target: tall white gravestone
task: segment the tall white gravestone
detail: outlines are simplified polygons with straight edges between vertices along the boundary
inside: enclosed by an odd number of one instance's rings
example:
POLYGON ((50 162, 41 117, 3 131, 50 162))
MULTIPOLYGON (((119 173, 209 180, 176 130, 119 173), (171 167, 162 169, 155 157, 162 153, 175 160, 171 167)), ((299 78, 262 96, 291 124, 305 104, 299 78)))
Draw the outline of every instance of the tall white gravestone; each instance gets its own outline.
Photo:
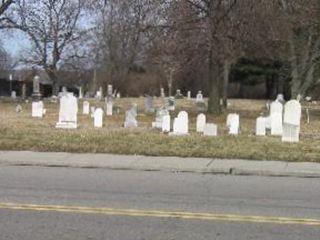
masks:
POLYGON ((257 117, 256 124, 256 135, 259 136, 265 136, 266 134, 266 118, 264 117, 259 117, 258 119, 257 117))
POLYGON ((61 97, 60 102, 59 118, 59 122, 56 124, 56 128, 71 129, 76 129, 77 127, 77 121, 78 105, 78 101, 76 97, 69 93, 64 96, 61 97))
POLYGON ((302 111, 301 104, 296 100, 291 100, 285 104, 284 117, 284 121, 282 139, 283 142, 299 142, 300 132, 300 128, 302 111))
POLYGON ((168 133, 169 131, 170 133, 171 127, 171 118, 169 114, 164 116, 163 115, 162 122, 162 132, 168 133))
POLYGON ((83 114, 85 115, 89 115, 90 113, 90 103, 88 101, 84 101, 83 104, 83 114))
POLYGON ((32 117, 37 118, 42 118, 44 114, 45 110, 44 111, 44 106, 42 101, 37 101, 39 102, 32 102, 32 117))
POLYGON ((199 133, 203 133, 204 132, 204 128, 206 124, 206 118, 205 114, 199 114, 197 117, 196 127, 196 131, 199 133))
POLYGON ((239 134, 240 126, 240 118, 238 114, 229 114, 227 118, 227 126, 229 130, 229 134, 232 135, 237 135, 239 134))
POLYGON ((279 101, 275 101, 271 103, 270 110, 270 119, 271 135, 280 136, 282 135, 283 127, 282 128, 283 122, 283 106, 279 101))
POLYGON ((196 97, 196 102, 204 102, 203 97, 202 91, 199 91, 196 97))
POLYGON ((161 88, 160 91, 160 96, 161 98, 165 98, 165 95, 164 88, 161 88))
POLYGON ((188 100, 191 100, 191 91, 189 91, 188 90, 187 95, 188 100))
POLYGON ((12 91, 11 93, 11 97, 12 99, 16 99, 17 95, 16 97, 16 91, 12 91))
POLYGON ((83 91, 82 87, 79 87, 79 99, 83 99, 83 91))
POLYGON ((106 100, 106 115, 108 116, 112 116, 113 114, 113 96, 111 95, 109 95, 107 96, 105 102, 106 100))
POLYGON ((189 124, 188 113, 184 111, 183 111, 179 113, 177 118, 174 119, 173 128, 173 135, 187 135, 189 131, 189 124))
POLYGON ((94 113, 94 127, 97 128, 102 128, 103 126, 103 110, 101 108, 97 108, 94 113))

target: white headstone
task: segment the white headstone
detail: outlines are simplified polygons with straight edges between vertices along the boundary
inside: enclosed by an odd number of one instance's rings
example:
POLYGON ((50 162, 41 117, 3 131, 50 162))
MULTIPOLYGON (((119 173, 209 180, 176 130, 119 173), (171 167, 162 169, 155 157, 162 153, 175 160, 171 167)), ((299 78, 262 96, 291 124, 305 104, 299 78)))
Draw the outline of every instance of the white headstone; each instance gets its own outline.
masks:
POLYGON ((276 100, 277 101, 281 103, 282 104, 286 103, 285 102, 284 95, 282 94, 278 94, 276 100))
POLYGON ((40 102, 32 102, 32 117, 37 118, 42 118, 44 114, 45 110, 44 111, 44 106, 42 101, 38 101, 40 102))
POLYGON ((12 99, 16 99, 16 91, 12 91, 11 93, 11 97, 12 99))
POLYGON ((300 126, 302 110, 301 105, 297 100, 291 100, 285 104, 284 123, 300 126))
POLYGON ((99 90, 101 97, 102 100, 104 94, 103 93, 103 88, 101 87, 100 86, 99 90))
POLYGON ((106 107, 106 115, 108 116, 112 116, 113 114, 113 102, 107 102, 106 107))
POLYGON ((237 135, 239 134, 240 126, 240 118, 238 114, 229 114, 227 118, 227 126, 229 129, 229 134, 232 135, 237 135))
POLYGON ((203 96, 202 91, 199 91, 196 97, 196 102, 203 102, 204 100, 203 101, 203 96))
POLYGON ((259 136, 265 136, 266 134, 266 118, 262 117, 258 117, 260 118, 257 118, 256 123, 256 135, 259 136))
POLYGON ((103 126, 103 110, 101 108, 97 108, 94 113, 94 127, 97 128, 102 128, 103 126))
POLYGON ((160 91, 160 96, 163 98, 165 98, 165 95, 164 88, 161 88, 160 91))
POLYGON ((79 99, 83 99, 83 91, 81 86, 79 89, 79 99))
POLYGON ((170 132, 171 128, 171 119, 170 115, 165 115, 164 117, 163 115, 162 124, 162 132, 170 132))
POLYGON ((189 91, 188 90, 187 95, 188 100, 191 100, 191 91, 189 91))
POLYGON ((74 94, 67 94, 60 99, 59 121, 56 125, 56 128, 72 129, 76 129, 77 127, 77 120, 78 106, 78 102, 77 98, 72 95, 74 94))
POLYGON ((188 117, 188 113, 184 111, 183 111, 179 113, 177 119, 176 117, 174 121, 173 134, 176 135, 187 135, 189 131, 189 126, 188 128, 189 122, 188 117))
POLYGON ((280 136, 282 135, 283 113, 283 106, 279 101, 275 101, 271 103, 270 108, 270 118, 271 135, 280 136))
POLYGON ((101 91, 97 91, 96 94, 95 98, 98 100, 101 100, 102 98, 102 92, 101 91))
POLYGON ((88 101, 84 101, 83 104, 83 114, 85 115, 89 115, 90 113, 90 103, 88 101))
POLYGON ((216 124, 208 123, 209 124, 205 124, 204 129, 204 136, 217 136, 218 134, 218 128, 216 124))
POLYGON ((300 130, 300 126, 302 110, 301 105, 297 100, 291 100, 285 104, 284 117, 284 121, 282 139, 283 142, 299 142, 300 130))
POLYGON ((204 132, 204 128, 206 124, 206 116, 203 114, 199 114, 197 117, 196 127, 196 131, 199 133, 203 133, 204 132))

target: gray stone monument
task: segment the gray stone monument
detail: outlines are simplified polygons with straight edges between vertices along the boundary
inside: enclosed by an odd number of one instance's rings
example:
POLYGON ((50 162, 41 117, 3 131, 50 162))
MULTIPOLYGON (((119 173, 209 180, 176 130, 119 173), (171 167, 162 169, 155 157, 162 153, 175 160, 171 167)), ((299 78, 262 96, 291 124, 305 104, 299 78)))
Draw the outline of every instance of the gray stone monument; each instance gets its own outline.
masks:
POLYGON ((113 86, 109 84, 107 90, 107 97, 113 96, 113 86))
POLYGON ((152 96, 147 95, 145 99, 145 112, 148 113, 154 113, 155 111, 154 107, 153 98, 152 96))
POLYGON ((175 109, 175 98, 173 97, 168 97, 170 98, 166 98, 165 103, 165 107, 170 111, 174 111, 175 109))
POLYGON ((138 127, 138 123, 136 119, 137 115, 137 106, 135 103, 132 108, 130 110, 126 111, 126 114, 124 126, 125 128, 138 127))
POLYGON ((41 99, 40 86, 40 78, 39 76, 35 76, 33 80, 33 91, 32 96, 34 100, 39 100, 41 99))
POLYGON ((181 90, 179 88, 176 92, 175 99, 183 99, 184 96, 181 94, 181 90))
POLYGON ((163 128, 163 121, 164 117, 169 115, 169 111, 167 109, 163 108, 156 110, 156 117, 155 122, 152 123, 152 127, 154 128, 161 129, 163 128))

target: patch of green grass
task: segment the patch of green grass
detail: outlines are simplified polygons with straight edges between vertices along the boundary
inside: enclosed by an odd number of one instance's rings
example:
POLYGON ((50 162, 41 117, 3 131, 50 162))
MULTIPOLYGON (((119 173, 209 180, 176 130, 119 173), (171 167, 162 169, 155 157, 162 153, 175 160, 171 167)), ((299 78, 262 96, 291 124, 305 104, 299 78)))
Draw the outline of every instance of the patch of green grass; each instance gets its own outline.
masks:
MULTIPOLYGON (((94 129, 92 119, 88 116, 81 115, 81 106, 79 112, 79 130, 63 130, 55 129, 55 124, 58 119, 58 104, 44 103, 48 113, 44 119, 31 119, 31 103, 22 104, 23 112, 19 114, 15 113, 15 106, 11 103, 0 103, 0 150, 25 150, 40 151, 94 153, 135 154, 140 155, 161 156, 201 157, 220 158, 266 160, 302 161, 320 162, 320 121, 315 117, 309 125, 303 121, 301 137, 301 143, 294 144, 282 143, 280 138, 274 137, 254 137, 255 118, 265 110, 263 101, 232 101, 232 107, 230 112, 238 112, 241 117, 241 135, 236 137, 228 136, 225 121, 227 112, 220 116, 208 115, 207 121, 217 123, 219 127, 219 137, 204 137, 195 133, 196 112, 192 102, 182 100, 178 102, 176 114, 180 110, 187 110, 190 114, 190 135, 181 137, 166 135, 150 128, 155 116, 143 114, 143 99, 122 99, 115 102, 124 110, 128 108, 132 102, 137 102, 141 113, 138 118, 140 126, 138 129, 123 129, 124 113, 110 117, 105 117, 105 126, 101 129, 94 129), (250 107, 245 108, 246 104, 250 107)), ((102 103, 93 101, 92 104, 102 106, 102 103)), ((160 105, 160 99, 155 104, 160 105)), ((314 112, 319 111, 315 108, 314 112)))

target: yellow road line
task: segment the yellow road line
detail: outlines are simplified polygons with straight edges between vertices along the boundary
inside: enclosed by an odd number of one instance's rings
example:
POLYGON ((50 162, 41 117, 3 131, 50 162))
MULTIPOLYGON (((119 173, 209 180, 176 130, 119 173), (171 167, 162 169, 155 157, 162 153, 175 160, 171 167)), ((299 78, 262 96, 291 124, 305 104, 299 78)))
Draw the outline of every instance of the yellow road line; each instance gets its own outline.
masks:
POLYGON ((238 215, 225 214, 203 213, 182 212, 160 211, 139 210, 129 209, 98 208, 88 207, 71 206, 49 205, 21 204, 11 203, 0 203, 0 209, 18 210, 39 211, 47 211, 58 212, 71 213, 92 214, 109 215, 118 216, 141 217, 164 218, 173 218, 195 220, 216 221, 239 222, 264 223, 295 225, 320 226, 320 219, 313 219, 291 218, 280 217, 260 216, 238 215))

